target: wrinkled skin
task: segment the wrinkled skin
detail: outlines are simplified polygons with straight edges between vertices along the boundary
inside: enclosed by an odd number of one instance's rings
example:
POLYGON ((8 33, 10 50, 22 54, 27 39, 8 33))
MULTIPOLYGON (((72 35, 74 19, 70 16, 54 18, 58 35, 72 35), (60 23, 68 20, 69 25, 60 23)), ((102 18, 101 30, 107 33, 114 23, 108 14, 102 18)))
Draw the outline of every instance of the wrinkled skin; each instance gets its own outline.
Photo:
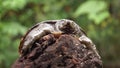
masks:
POLYGON ((94 44, 92 42, 86 35, 84 31, 73 21, 65 19, 60 19, 62 20, 50 20, 41 22, 37 24, 31 28, 30 28, 26 34, 22 39, 20 43, 19 50, 19 51, 21 55, 25 53, 32 45, 36 39, 40 38, 48 34, 60 35, 61 34, 72 34, 77 37, 79 37, 79 40, 85 44, 89 45, 86 47, 89 47, 91 49, 100 57, 96 50, 96 48, 94 44))

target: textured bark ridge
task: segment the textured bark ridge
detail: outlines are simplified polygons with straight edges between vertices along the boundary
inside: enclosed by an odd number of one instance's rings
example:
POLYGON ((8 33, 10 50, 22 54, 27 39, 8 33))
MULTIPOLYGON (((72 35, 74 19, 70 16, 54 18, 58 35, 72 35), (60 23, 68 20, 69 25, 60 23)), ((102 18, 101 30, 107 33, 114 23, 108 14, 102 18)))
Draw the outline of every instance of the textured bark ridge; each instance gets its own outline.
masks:
POLYGON ((33 45, 28 52, 24 55, 20 56, 12 66, 12 68, 102 68, 102 62, 95 53, 84 44, 79 41, 79 39, 71 35, 64 34, 59 36, 56 36, 52 34, 49 34, 41 38, 36 40, 33 44, 33 45))

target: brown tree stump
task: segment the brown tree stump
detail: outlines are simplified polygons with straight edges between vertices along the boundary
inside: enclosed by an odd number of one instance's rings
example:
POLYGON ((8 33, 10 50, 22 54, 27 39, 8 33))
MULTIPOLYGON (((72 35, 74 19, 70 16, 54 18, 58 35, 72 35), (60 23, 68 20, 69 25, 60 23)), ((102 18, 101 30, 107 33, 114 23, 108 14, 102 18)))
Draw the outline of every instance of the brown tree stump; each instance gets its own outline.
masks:
POLYGON ((64 34, 59 37, 55 37, 54 35, 50 34, 48 35, 47 35, 36 41, 35 42, 27 54, 20 56, 12 66, 12 68, 102 68, 102 62, 95 53, 84 44, 81 43, 78 38, 75 37, 71 35, 64 34))

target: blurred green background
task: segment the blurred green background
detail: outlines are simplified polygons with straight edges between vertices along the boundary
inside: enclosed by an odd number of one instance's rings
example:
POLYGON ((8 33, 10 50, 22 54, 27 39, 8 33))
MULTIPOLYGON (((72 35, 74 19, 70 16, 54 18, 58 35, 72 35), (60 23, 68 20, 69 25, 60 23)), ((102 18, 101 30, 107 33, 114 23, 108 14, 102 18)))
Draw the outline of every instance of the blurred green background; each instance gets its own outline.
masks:
POLYGON ((102 58, 103 62, 104 68, 120 68, 120 31, 119 33, 120 27, 120 0, 0 0, 0 68, 10 68, 10 67, 15 61, 18 57, 19 56, 18 49, 20 39, 26 32, 30 27, 39 22, 44 20, 63 19, 69 19, 73 20, 79 24, 85 31, 88 35, 88 37, 90 37, 96 45, 97 48, 102 58))

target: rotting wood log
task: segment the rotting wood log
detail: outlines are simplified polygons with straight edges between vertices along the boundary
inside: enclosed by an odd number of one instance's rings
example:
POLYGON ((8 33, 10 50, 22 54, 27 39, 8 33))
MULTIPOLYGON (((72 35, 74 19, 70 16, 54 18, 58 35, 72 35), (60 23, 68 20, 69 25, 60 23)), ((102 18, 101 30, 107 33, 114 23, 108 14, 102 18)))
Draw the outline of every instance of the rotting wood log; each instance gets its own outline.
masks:
POLYGON ((30 48, 29 52, 25 54, 20 56, 15 62, 12 66, 12 68, 102 68, 102 61, 91 49, 87 47, 87 44, 80 43, 82 42, 77 38, 72 35, 68 34, 63 34, 58 37, 54 37, 56 36, 52 34, 47 34, 49 35, 43 36, 43 37, 38 39, 34 42, 32 47, 30 48))

